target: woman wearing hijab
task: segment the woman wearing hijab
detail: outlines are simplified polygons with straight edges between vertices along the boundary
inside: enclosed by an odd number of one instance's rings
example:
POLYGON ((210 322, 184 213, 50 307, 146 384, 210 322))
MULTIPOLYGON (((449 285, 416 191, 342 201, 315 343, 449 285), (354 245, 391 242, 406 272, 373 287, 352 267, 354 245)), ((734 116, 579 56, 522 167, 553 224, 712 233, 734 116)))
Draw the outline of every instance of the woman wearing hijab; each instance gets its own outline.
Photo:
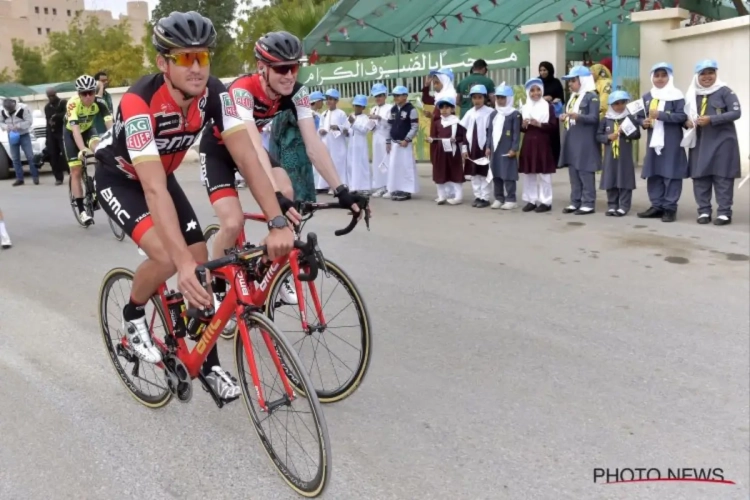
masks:
POLYGON ((596 139, 599 123, 599 114, 600 104, 593 76, 586 66, 574 66, 563 79, 568 80, 572 94, 566 106, 565 113, 560 117, 567 131, 562 146, 559 165, 568 165, 571 190, 569 205, 563 209, 563 213, 581 215, 593 214, 595 210, 596 192, 595 173, 601 169, 602 157, 601 146, 596 139))
POLYGON ((687 91, 685 109, 688 119, 685 126, 690 129, 695 129, 689 140, 689 169, 693 182, 694 195, 698 206, 698 224, 707 224, 712 221, 711 192, 713 187, 718 207, 715 225, 726 225, 731 223, 734 188, 734 179, 741 176, 741 168, 740 155, 737 132, 734 122, 742 116, 738 96, 717 77, 718 63, 714 60, 703 60, 696 65, 693 80, 687 91))
POLYGON ((552 206, 553 194, 551 175, 556 172, 556 164, 553 159, 551 145, 553 136, 559 136, 559 122, 555 115, 552 104, 543 98, 544 88, 542 81, 536 78, 528 81, 525 85, 527 99, 521 109, 522 121, 521 128, 524 133, 519 160, 519 171, 523 176, 523 194, 522 198, 526 203, 522 210, 524 212, 534 211, 538 213, 549 212, 552 206))
POLYGON ((643 95, 644 111, 640 112, 637 118, 643 129, 648 130, 647 147, 641 177, 647 179, 647 190, 651 205, 649 209, 636 215, 641 218, 660 218, 664 222, 674 222, 681 193, 684 179, 688 177, 688 166, 685 151, 681 144, 683 136, 683 125, 687 120, 684 95, 674 86, 673 69, 670 63, 662 62, 654 65, 651 69, 652 90, 643 95))
MULTIPOLYGON (((430 71, 429 75, 422 90, 422 102, 426 105, 435 105, 437 102, 444 101, 448 98, 452 98, 454 103, 458 100, 457 92, 454 87, 454 74, 451 68, 443 68, 430 71), (429 95, 431 86, 434 91, 434 96, 429 95)), ((431 120, 429 137, 436 138, 441 127, 441 114, 437 106, 435 106, 431 116, 428 112, 424 112, 431 120)), ((445 193, 449 199, 456 199, 461 200, 463 196, 459 193, 454 193, 453 189, 458 186, 462 187, 462 184, 454 184, 445 186, 445 193)), ((436 152, 438 148, 442 147, 440 141, 434 141, 429 145, 430 153, 430 160, 433 165, 436 158, 436 152)), ((452 113, 455 114, 455 108, 452 113)))
MULTIPOLYGON (((555 71, 554 66, 549 62, 545 61, 540 63, 539 68, 539 78, 542 82, 544 89, 544 100, 550 103, 555 104, 564 102, 564 89, 559 79, 555 78, 555 71)), ((551 146, 554 160, 556 165, 558 164, 561 147, 561 140, 559 130, 556 135, 551 135, 551 146)))

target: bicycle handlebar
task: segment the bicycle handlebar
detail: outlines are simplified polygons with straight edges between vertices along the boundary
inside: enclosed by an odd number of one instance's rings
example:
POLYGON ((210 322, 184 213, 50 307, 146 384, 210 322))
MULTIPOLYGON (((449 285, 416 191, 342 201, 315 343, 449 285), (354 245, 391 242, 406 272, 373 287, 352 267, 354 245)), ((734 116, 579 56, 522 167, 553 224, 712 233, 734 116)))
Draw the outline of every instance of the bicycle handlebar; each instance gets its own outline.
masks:
MULTIPOLYGON (((294 206, 301 215, 311 214, 318 210, 333 209, 342 209, 341 205, 337 202, 321 203, 305 202, 297 201, 294 206)), ((352 212, 352 218, 350 222, 345 228, 333 231, 336 236, 341 236, 350 233, 358 223, 361 217, 361 213, 352 212)), ((369 232, 369 209, 366 197, 364 205, 359 207, 361 211, 364 211, 364 219, 369 232)))

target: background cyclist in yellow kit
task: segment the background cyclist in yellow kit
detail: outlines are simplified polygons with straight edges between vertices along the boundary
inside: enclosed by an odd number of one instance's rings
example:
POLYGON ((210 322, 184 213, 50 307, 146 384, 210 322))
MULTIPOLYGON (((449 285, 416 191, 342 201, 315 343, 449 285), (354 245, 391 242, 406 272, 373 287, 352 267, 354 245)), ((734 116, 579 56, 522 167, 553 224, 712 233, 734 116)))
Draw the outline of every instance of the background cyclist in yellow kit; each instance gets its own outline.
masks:
POLYGON ((108 131, 113 125, 111 112, 103 99, 95 95, 97 84, 93 77, 88 75, 82 75, 74 82, 79 95, 73 97, 68 101, 65 119, 66 126, 63 132, 63 142, 65 153, 70 171, 71 190, 76 202, 81 223, 87 226, 91 224, 92 218, 85 212, 83 202, 82 177, 81 166, 84 155, 91 154, 99 139, 94 123, 97 116, 102 116, 108 131))

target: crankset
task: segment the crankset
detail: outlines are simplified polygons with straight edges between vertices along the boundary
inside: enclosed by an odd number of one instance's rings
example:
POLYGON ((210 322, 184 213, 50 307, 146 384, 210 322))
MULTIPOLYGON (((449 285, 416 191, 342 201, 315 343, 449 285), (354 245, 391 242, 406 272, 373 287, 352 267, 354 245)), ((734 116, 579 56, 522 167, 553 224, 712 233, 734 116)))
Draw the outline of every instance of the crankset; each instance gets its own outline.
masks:
POLYGON ((193 395, 192 384, 188 370, 182 361, 178 358, 170 354, 163 359, 163 363, 166 369, 165 372, 168 389, 182 402, 186 403, 190 401, 193 395))

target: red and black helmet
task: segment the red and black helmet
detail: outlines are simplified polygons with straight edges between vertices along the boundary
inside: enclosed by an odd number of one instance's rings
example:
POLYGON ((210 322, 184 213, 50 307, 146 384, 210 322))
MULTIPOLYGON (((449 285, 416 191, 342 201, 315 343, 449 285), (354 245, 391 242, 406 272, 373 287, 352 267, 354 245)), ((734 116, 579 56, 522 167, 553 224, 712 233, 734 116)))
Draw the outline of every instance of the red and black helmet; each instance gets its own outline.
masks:
POLYGON ((299 61, 303 55, 303 49, 300 40, 294 35, 285 31, 268 33, 255 42, 254 53, 256 60, 272 64, 276 63, 295 62, 299 61))

